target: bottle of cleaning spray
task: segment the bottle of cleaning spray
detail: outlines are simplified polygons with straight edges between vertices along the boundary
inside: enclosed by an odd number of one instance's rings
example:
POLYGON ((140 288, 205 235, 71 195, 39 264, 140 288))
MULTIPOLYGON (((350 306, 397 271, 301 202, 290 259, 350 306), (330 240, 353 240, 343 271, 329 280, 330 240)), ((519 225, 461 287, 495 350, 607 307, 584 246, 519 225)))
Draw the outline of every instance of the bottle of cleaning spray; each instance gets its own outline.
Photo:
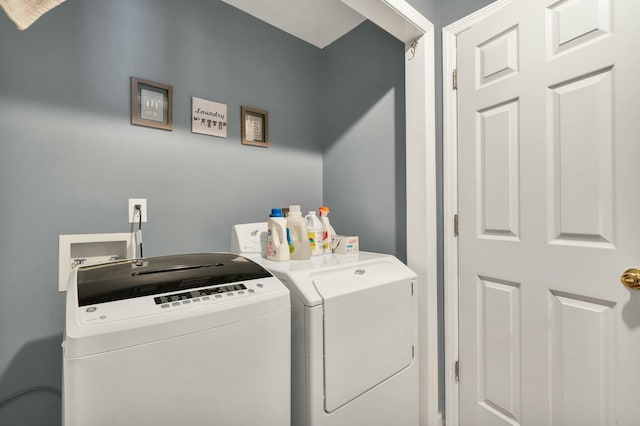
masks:
POLYGON ((307 221, 302 215, 300 205, 290 205, 288 214, 287 215, 287 227, 288 235, 290 240, 289 245, 289 249, 290 259, 295 260, 306 260, 311 258, 311 247, 309 243, 307 225, 307 221))
POLYGON ((285 219, 281 208, 273 208, 267 223, 268 230, 267 235, 267 259, 277 261, 285 261, 290 259, 289 248, 287 240, 287 219, 285 219))
POLYGON ((307 221, 308 235, 309 241, 311 248, 312 252, 312 256, 319 255, 323 255, 322 238, 322 224, 319 217, 316 215, 315 211, 309 211, 307 216, 305 217, 307 221))
POLYGON ((330 212, 330 208, 323 206, 318 209, 322 226, 322 246, 324 254, 328 254, 332 253, 332 242, 336 235, 336 233, 330 223, 328 215, 330 212))

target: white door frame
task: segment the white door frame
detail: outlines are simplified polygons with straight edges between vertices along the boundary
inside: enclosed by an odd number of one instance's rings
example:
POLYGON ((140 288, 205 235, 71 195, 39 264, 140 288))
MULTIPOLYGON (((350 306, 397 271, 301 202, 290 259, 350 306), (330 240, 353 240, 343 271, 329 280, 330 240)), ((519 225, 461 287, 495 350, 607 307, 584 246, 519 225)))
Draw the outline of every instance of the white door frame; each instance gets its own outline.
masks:
POLYGON ((418 350, 420 426, 440 426, 442 422, 439 410, 438 378, 437 269, 436 175, 435 140, 435 39, 434 25, 404 0, 340 0, 344 3, 400 40, 405 43, 406 164, 407 198, 407 255, 408 265, 419 277, 418 305, 419 313, 419 346, 418 350))
POLYGON ((458 359, 458 284, 458 241, 454 231, 454 216, 458 213, 457 150, 457 95, 453 86, 453 77, 457 64, 456 59, 457 55, 456 42, 459 34, 516 0, 499 0, 449 25, 442 30, 443 58, 442 68, 443 76, 443 159, 444 239, 444 289, 445 311, 445 393, 446 407, 445 414, 447 426, 459 426, 459 386, 457 382, 455 364, 458 359))

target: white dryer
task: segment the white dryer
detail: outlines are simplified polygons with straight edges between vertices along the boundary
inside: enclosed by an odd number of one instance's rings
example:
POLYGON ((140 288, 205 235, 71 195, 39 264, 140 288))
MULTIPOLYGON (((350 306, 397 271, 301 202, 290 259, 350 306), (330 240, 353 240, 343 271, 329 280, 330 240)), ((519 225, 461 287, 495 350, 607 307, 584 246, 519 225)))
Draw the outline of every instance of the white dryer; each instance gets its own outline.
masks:
POLYGON ((265 223, 235 225, 233 232, 232 249, 255 248, 240 254, 254 259, 280 279, 290 289, 292 313, 292 425, 299 426, 414 426, 419 424, 418 393, 417 275, 394 256, 362 252, 350 255, 323 255, 304 261, 273 262, 260 257, 258 237, 267 229, 265 223))
POLYGON ((257 264, 243 257, 226 253, 211 253, 147 258, 79 268, 71 274, 68 287, 63 355, 63 426, 191 426, 262 425, 281 426, 290 424, 290 309, 289 292, 276 277, 257 264))

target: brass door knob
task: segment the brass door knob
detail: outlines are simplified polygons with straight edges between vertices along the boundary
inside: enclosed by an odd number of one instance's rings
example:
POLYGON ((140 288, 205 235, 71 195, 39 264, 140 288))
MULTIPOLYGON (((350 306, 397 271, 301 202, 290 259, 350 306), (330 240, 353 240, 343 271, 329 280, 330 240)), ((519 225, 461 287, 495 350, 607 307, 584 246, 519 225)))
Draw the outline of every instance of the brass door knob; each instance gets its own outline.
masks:
POLYGON ((629 289, 640 290, 640 269, 636 269, 632 268, 627 270, 622 274, 620 279, 622 284, 629 289))

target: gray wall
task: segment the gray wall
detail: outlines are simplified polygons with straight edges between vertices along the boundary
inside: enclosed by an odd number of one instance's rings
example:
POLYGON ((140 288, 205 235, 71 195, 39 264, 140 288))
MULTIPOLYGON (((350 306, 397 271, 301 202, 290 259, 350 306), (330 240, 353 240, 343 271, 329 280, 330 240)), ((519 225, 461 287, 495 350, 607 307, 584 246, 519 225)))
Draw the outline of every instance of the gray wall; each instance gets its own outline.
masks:
POLYGON ((366 21, 355 29, 323 50, 324 97, 325 145, 323 176, 323 199, 332 210, 330 221, 338 233, 360 235, 360 250, 394 254, 406 262, 406 199, 405 152, 404 44, 370 22, 366 21))
MULTIPOLYGON (((231 224, 265 219, 270 208, 295 202, 314 207, 322 204, 322 142, 317 121, 321 51, 220 2, 208 0, 121 0, 101 1, 77 0, 64 3, 22 33, 0 12, 0 339, 0 401, 23 389, 39 385, 60 389, 61 342, 64 322, 64 294, 57 293, 58 235, 73 233, 128 232, 127 197, 147 197, 149 220, 144 229, 145 255, 201 251, 228 250, 231 224), (131 75, 174 85, 174 131, 170 132, 130 125, 129 103, 131 75), (228 104, 229 132, 227 140, 190 133, 190 102, 193 95, 228 104), (270 111, 270 145, 268 149, 240 145, 240 105, 249 105, 270 111)), ((56 425, 60 423, 60 400, 53 389, 41 389, 0 406, 0 425, 56 425)))
MULTIPOLYGON (((424 16, 428 19, 437 27, 438 16, 439 0, 405 0, 413 7, 424 16)), ((448 0, 441 0, 446 1, 448 0)))

